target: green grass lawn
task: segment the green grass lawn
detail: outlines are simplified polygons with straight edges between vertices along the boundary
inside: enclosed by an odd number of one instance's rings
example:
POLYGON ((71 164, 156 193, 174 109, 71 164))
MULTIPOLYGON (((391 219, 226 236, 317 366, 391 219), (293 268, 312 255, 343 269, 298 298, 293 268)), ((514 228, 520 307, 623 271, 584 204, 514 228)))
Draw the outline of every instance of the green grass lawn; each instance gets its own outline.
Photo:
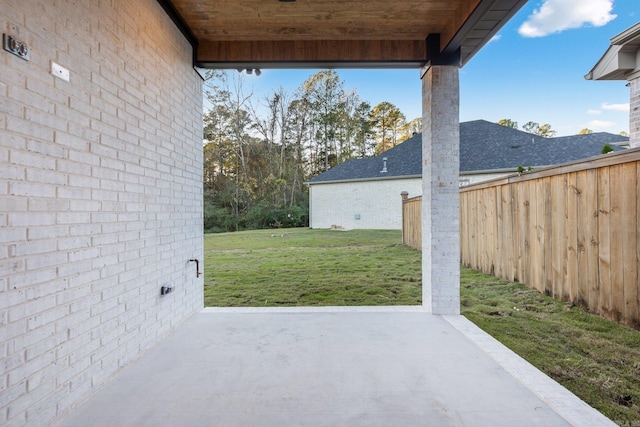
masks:
POLYGON ((288 229, 276 232, 267 230, 207 235, 205 239, 205 306, 291 306, 334 305, 416 305, 421 303, 421 290, 419 285, 421 274, 421 262, 415 251, 401 244, 401 238, 397 231, 356 231, 346 232, 326 230, 288 229))
MULTIPOLYGON (((421 303, 421 253, 401 244, 401 234, 397 231, 348 231, 288 229, 284 230, 265 230, 205 235, 205 306, 394 305, 415 305, 421 303)), ((461 310, 463 315, 604 414, 621 425, 640 426, 640 332, 614 323, 543 295, 520 284, 506 281, 463 268, 461 276, 461 310)))

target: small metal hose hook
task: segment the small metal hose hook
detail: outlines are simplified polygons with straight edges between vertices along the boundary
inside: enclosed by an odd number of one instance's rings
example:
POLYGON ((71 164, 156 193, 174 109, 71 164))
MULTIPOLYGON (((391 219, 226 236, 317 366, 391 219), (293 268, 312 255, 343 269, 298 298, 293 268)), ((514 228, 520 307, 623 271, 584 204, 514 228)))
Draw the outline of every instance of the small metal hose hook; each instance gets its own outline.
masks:
POLYGON ((196 264, 196 277, 199 278, 202 273, 200 271, 199 264, 199 260, 197 259, 190 259, 189 262, 195 262, 196 264))

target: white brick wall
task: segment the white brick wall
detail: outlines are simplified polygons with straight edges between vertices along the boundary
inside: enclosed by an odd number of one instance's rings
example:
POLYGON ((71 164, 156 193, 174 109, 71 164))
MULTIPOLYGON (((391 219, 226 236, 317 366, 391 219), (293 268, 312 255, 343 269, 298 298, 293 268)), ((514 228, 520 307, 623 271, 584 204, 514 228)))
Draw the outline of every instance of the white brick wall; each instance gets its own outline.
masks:
POLYGON ((195 277, 195 265, 187 260, 202 257, 202 212, 201 81, 192 68, 192 49, 155 0, 73 1, 3 0, 0 10, 1 31, 29 43, 32 58, 28 62, 0 50, 0 358, 0 426, 45 425, 59 417, 203 305, 202 280, 195 277), (49 73, 52 60, 70 69, 70 83, 56 78, 49 73), (158 294, 163 283, 175 285, 175 292, 163 298, 158 294))
POLYGON ((422 190, 422 182, 420 178, 412 178, 410 179, 389 179, 385 180, 319 184, 310 185, 310 228, 326 229, 334 227, 339 227, 345 229, 402 229, 402 214, 401 193, 406 190, 411 198, 420 195, 422 190), (360 215, 360 220, 356 219, 356 215, 360 215))
POLYGON ((423 167, 422 216, 423 272, 422 276, 423 304, 432 314, 451 314, 455 315, 460 313, 460 302, 459 285, 460 271, 459 177, 459 91, 458 68, 451 66, 431 66, 423 78, 423 132, 422 155, 423 167))
MULTIPOLYGON (((640 147, 640 77, 637 77, 629 82, 630 90, 630 115, 629 119, 630 139, 630 148, 640 147)), ((640 63, 640 50, 638 53, 640 63)))

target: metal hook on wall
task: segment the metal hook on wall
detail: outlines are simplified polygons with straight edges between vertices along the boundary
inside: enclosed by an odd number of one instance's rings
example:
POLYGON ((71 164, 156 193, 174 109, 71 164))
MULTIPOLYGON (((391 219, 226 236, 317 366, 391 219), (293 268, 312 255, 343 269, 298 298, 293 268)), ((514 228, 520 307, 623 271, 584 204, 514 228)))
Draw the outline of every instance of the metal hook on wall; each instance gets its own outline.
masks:
POLYGON ((202 273, 200 272, 199 265, 199 260, 197 259, 190 259, 189 262, 195 262, 196 264, 196 277, 199 278, 202 273))

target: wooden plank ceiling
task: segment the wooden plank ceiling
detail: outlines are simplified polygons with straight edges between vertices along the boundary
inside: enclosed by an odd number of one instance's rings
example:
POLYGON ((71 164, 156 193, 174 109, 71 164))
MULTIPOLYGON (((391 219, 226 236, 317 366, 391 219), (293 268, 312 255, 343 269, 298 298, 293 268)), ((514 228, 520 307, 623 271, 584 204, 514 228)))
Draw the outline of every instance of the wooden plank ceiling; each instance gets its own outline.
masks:
POLYGON ((158 0, 191 39, 196 48, 195 61, 198 66, 212 68, 224 68, 331 67, 420 67, 431 61, 439 61, 464 63, 491 38, 527 0, 234 0, 158 0))

